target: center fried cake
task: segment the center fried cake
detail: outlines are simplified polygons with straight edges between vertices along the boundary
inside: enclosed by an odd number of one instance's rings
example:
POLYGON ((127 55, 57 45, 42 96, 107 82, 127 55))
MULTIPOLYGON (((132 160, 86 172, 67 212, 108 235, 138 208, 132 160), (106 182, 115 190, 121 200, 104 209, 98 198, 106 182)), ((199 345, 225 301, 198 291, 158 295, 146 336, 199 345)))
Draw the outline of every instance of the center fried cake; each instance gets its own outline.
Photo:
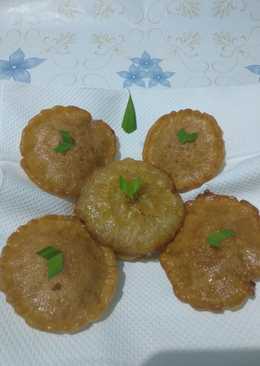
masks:
POLYGON ((175 191, 173 183, 169 177, 163 172, 142 161, 128 159, 119 161, 116 161, 96 171, 87 181, 83 188, 76 207, 76 213, 85 223, 90 233, 102 244, 111 247, 120 258, 129 260, 149 256, 161 250, 174 236, 182 223, 184 215, 184 206, 181 198, 175 191), (120 176, 129 181, 139 178, 140 184, 140 189, 135 198, 131 199, 120 189, 120 176))

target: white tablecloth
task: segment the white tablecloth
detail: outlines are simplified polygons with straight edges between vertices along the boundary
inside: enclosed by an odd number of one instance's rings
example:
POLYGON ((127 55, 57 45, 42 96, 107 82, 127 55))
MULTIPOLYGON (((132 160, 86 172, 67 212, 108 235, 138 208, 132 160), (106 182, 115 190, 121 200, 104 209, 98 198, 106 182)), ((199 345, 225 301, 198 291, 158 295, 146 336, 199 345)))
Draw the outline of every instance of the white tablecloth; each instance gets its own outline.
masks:
MULTIPOLYGON (((259 91, 257 87, 205 89, 193 89, 189 87, 232 86, 258 83, 260 75, 260 0, 47 0, 0 0, 0 84, 6 79, 7 89, 2 99, 0 129, 5 138, 0 145, 0 182, 2 197, 0 204, 2 210, 1 245, 18 224, 46 211, 55 213, 69 209, 64 202, 49 207, 49 200, 54 199, 39 191, 44 200, 35 199, 37 188, 24 178, 15 161, 19 160, 17 147, 22 123, 41 108, 56 103, 69 104, 73 103, 89 107, 93 115, 113 122, 118 135, 124 133, 120 129, 121 118, 128 94, 121 91, 95 91, 82 90, 88 87, 111 89, 130 88, 133 95, 138 117, 138 135, 132 133, 121 147, 121 153, 139 158, 147 128, 158 116, 171 110, 185 107, 198 108, 214 114, 220 122, 225 121, 223 126, 228 154, 226 172, 210 187, 215 191, 235 195, 249 200, 259 208, 259 188, 258 160, 251 159, 252 164, 239 163, 241 159, 259 155, 258 142, 259 91), (93 95, 109 97, 115 94, 116 102, 96 104, 93 95), (45 92, 23 88, 23 83, 46 86, 45 92), (185 90, 167 90, 185 86, 185 90), (56 95, 54 85, 62 92, 56 95), (132 142, 138 145, 139 150, 133 148, 132 142), (250 123, 252 127, 248 132, 246 126, 250 123), (9 193, 14 189, 17 195, 9 193)), ((126 275, 122 297, 117 299, 117 305, 110 316, 87 331, 71 336, 59 336, 42 333, 27 327, 0 295, 0 366, 164 366, 214 365, 258 366, 260 357, 259 344, 259 283, 257 287, 257 297, 238 312, 226 312, 223 316, 195 311, 175 298, 163 272, 157 262, 124 264, 126 275)))
MULTIPOLYGON (((83 87, 116 88, 128 87, 145 88, 188 87, 236 85, 258 83, 260 74, 260 0, 100 0, 0 0, 0 59, 7 60, 12 53, 21 47, 27 58, 36 57, 46 60, 29 71, 31 75, 31 82, 49 85, 60 83, 64 85, 83 87)), ((2 70, 0 64, 0 79, 6 76, 6 70, 2 70)), ((13 67, 23 68, 20 58, 13 67)), ((28 82, 28 75, 19 78, 28 82)))

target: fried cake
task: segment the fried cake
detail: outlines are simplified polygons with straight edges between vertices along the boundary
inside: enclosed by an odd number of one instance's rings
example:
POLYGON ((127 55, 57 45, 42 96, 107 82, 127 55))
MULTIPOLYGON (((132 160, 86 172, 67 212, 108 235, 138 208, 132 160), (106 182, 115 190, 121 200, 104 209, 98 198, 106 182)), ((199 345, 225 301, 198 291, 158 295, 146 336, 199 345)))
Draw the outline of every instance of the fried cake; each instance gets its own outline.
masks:
POLYGON ((35 219, 20 227, 9 237, 0 257, 0 266, 1 290, 6 294, 6 299, 31 327, 46 331, 68 333, 77 331, 99 319, 110 303, 117 285, 117 267, 115 257, 112 251, 108 248, 98 245, 90 236, 82 223, 76 217, 51 215, 35 219), (64 257, 64 270, 49 280, 46 260, 38 255, 39 251, 50 245, 61 251, 64 257))
POLYGON ((21 165, 29 178, 43 190, 61 197, 76 198, 79 194, 84 181, 97 167, 102 166, 113 160, 116 153, 116 138, 112 129, 104 121, 93 121, 89 112, 74 106, 57 106, 41 111, 39 114, 32 118, 24 129, 22 135, 20 147, 22 158, 21 165), (62 132, 67 134, 69 139, 73 142, 69 148, 61 151, 56 150, 59 145, 62 141, 62 132))
POLYGON ((222 132, 215 118, 207 113, 203 113, 189 109, 185 109, 177 112, 172 112, 159 118, 150 129, 146 138, 143 151, 143 160, 165 171, 174 181, 177 191, 184 192, 191 190, 198 187, 218 174, 224 163, 224 142, 222 136, 222 132), (180 132, 198 135, 194 141, 185 140, 186 142, 180 141, 178 135, 180 132))
POLYGON ((159 251, 171 240, 182 223, 184 215, 184 206, 179 194, 175 192, 173 183, 167 175, 156 168, 142 161, 138 161, 131 159, 126 159, 119 161, 115 161, 111 163, 103 168, 96 170, 83 186, 81 194, 77 203, 75 212, 85 223, 92 236, 98 240, 101 244, 111 247, 120 258, 128 260, 150 256, 159 251), (139 178, 141 181, 141 188, 136 199, 131 200, 120 190, 119 181, 120 175, 128 180, 139 178))
POLYGON ((240 201, 233 197, 218 195, 206 191, 194 200, 186 203, 186 215, 184 223, 174 241, 170 243, 166 250, 161 254, 160 261, 173 287, 174 292, 179 299, 191 305, 196 309, 214 311, 222 311, 226 309, 235 309, 239 307, 250 297, 254 295, 255 282, 260 276, 260 222, 258 210, 247 201, 240 201), (209 244, 209 237, 224 230, 234 233, 225 239, 216 247, 209 244))

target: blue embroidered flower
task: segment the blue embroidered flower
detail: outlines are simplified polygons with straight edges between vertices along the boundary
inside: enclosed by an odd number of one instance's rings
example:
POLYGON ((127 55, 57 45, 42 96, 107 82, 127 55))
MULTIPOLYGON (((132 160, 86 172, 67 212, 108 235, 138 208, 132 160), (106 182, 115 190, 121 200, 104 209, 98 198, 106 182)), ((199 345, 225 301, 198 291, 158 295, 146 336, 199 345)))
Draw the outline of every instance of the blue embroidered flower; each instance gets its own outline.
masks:
POLYGON ((9 56, 9 60, 0 60, 0 79, 8 79, 12 78, 16 81, 20 82, 29 83, 31 82, 31 76, 28 70, 37 66, 46 60, 44 59, 34 57, 30 58, 26 58, 24 53, 20 48, 9 56))
POLYGON ((151 58, 150 54, 148 52, 144 51, 141 57, 132 58, 131 61, 135 64, 139 66, 146 71, 153 67, 154 66, 158 66, 158 64, 163 60, 156 58, 151 58))
POLYGON ((247 69, 251 72, 257 75, 259 75, 259 82, 260 80, 260 65, 250 65, 246 66, 246 68, 247 69))
POLYGON ((128 71, 121 71, 117 73, 117 74, 124 79, 123 87, 130 87, 134 84, 143 87, 152 87, 158 85, 162 85, 166 87, 171 87, 170 81, 168 79, 174 75, 175 72, 163 71, 159 64, 163 60, 158 58, 152 58, 148 52, 144 51, 141 57, 131 58, 132 63, 130 66, 128 71))
POLYGON ((129 71, 122 71, 118 72, 118 75, 123 78, 125 79, 123 85, 124 89, 125 88, 132 86, 132 84, 135 84, 141 87, 145 87, 145 83, 143 79, 145 77, 145 73, 141 68, 136 66, 137 65, 132 65, 129 67, 129 71))
POLYGON ((171 85, 168 79, 174 75, 174 72, 170 72, 168 71, 164 72, 161 68, 160 66, 154 66, 149 73, 150 80, 149 81, 148 86, 151 87, 155 86, 159 84, 164 86, 167 87, 171 87, 171 85))

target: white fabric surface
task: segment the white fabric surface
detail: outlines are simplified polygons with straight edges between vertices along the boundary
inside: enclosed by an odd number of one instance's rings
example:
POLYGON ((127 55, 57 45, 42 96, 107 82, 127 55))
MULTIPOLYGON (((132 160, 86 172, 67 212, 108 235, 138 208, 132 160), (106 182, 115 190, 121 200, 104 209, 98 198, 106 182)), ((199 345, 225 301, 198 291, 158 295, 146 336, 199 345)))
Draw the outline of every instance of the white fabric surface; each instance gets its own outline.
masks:
MULTIPOLYGON (((0 295, 0 366, 7 366, 82 366, 144 366, 155 365, 153 359, 163 352, 170 352, 178 358, 181 352, 186 355, 191 352, 214 351, 221 355, 225 351, 260 350, 260 288, 258 284, 255 300, 251 300, 240 310, 219 315, 195 311, 188 305, 182 303, 174 296, 170 285, 158 262, 123 263, 121 284, 111 314, 85 331, 74 335, 57 335, 40 332, 29 328, 5 301, 3 294, 0 295)), ((7 84, 2 91, 2 103, 0 125, 0 247, 4 245, 6 239, 19 225, 36 216, 51 213, 70 213, 71 205, 40 190, 28 180, 19 167, 19 141, 21 132, 28 119, 44 108, 59 104, 73 104, 90 110, 95 118, 102 118, 108 122, 115 131, 120 141, 121 157, 141 158, 142 147, 147 130, 158 116, 164 113, 186 107, 196 108, 213 114, 223 128, 226 145, 226 164, 224 172, 200 189, 184 195, 185 199, 193 197, 196 193, 208 188, 216 192, 233 195, 248 200, 260 208, 260 146, 259 142, 260 130, 260 86, 237 87, 208 89, 182 89, 171 91, 151 91, 144 94, 135 89, 132 94, 136 109, 138 129, 134 134, 127 135, 120 127, 128 96, 126 91, 62 88, 53 89, 38 88, 34 86, 18 86, 7 84)), ((155 366, 175 364, 159 361, 155 366)))

